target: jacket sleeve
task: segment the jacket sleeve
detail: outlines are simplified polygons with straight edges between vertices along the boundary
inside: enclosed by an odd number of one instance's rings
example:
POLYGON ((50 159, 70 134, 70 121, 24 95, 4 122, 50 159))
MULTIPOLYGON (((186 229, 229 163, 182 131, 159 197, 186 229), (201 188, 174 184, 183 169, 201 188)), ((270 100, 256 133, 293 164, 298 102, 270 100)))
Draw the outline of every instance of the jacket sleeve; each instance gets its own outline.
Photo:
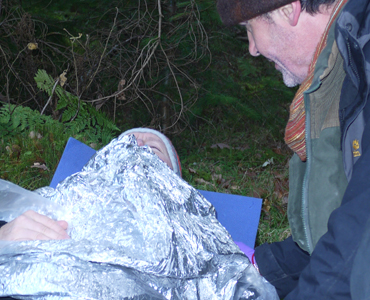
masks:
POLYGON ((306 267, 310 260, 310 256, 307 252, 303 250, 293 241, 292 237, 290 237, 281 242, 277 242, 270 244, 266 243, 256 248, 255 252, 255 256, 258 267, 261 274, 264 277, 275 287, 280 298, 283 298, 297 286, 298 280, 302 270, 306 267))
POLYGON ((340 207, 333 211, 329 219, 327 233, 323 235, 317 244, 311 256, 309 263, 302 273, 297 286, 284 300, 309 299, 351 299, 350 290, 350 278, 355 257, 360 244, 363 238, 367 222, 370 217, 370 186, 369 182, 370 174, 370 125, 369 118, 362 137, 362 151, 361 156, 354 166, 352 176, 345 193, 340 207))

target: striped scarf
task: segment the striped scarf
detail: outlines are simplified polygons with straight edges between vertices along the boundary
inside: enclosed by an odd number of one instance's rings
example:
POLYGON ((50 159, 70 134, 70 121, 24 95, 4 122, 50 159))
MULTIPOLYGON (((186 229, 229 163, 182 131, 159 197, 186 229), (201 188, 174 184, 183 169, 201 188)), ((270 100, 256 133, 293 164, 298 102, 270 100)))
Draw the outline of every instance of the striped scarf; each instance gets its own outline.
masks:
POLYGON ((333 10, 329 21, 321 39, 317 47, 311 63, 309 67, 308 75, 299 88, 290 106, 290 115, 285 132, 285 143, 299 156, 302 161, 306 161, 306 141, 305 136, 306 132, 305 127, 305 114, 304 97, 303 93, 311 86, 313 80, 315 67, 318 58, 322 51, 326 47, 328 33, 331 26, 334 22, 342 8, 347 1, 347 0, 338 1, 333 10))

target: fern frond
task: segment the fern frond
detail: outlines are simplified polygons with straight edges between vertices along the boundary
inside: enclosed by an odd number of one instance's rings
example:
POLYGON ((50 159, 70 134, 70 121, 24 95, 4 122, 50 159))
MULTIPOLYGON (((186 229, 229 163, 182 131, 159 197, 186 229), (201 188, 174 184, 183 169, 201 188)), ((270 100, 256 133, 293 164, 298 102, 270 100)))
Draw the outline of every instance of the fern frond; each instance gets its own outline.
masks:
MULTIPOLYGON (((60 85, 57 85, 54 90, 56 97, 58 97, 57 108, 62 114, 62 120, 68 132, 72 136, 84 136, 88 138, 88 142, 95 142, 104 141, 103 144, 107 143, 116 136, 119 131, 118 127, 106 116, 102 112, 98 111, 89 104, 82 101, 76 96, 63 89, 60 85)), ((52 77, 44 70, 39 70, 36 75, 35 78, 37 85, 41 90, 47 93, 49 97, 51 96, 55 83, 52 77)))

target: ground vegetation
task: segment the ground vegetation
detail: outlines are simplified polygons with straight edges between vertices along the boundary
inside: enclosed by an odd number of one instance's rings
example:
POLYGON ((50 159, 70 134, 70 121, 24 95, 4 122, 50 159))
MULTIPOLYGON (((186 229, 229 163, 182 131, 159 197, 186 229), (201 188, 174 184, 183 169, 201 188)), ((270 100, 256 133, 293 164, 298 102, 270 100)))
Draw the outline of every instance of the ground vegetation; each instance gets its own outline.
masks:
POLYGON ((55 170, 68 137, 72 136, 96 149, 101 148, 122 131, 133 127, 146 126, 160 130, 170 137, 178 150, 182 162, 184 179, 200 189, 258 197, 264 200, 257 243, 280 240, 289 235, 286 211, 288 189, 287 164, 290 152, 283 142, 284 127, 288 117, 288 107, 295 91, 285 87, 275 69, 262 59, 249 57, 245 30, 241 27, 226 28, 219 19, 213 0, 178 1, 174 0, 140 1, 74 0, 57 1, 31 0, 25 2, 2 0, 0 7, 0 177, 21 185, 32 190, 48 184, 55 170))

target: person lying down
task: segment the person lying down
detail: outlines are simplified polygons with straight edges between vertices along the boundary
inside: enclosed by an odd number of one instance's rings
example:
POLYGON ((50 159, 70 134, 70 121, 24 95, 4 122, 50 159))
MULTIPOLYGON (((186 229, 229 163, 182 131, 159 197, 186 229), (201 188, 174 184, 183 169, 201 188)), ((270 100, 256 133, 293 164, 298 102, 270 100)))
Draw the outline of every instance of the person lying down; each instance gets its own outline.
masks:
MULTIPOLYGON (((39 214, 33 210, 29 210, 7 224, 7 223, 0 219, 0 240, 18 241, 29 240, 69 239, 67 232, 68 224, 65 220, 54 220, 46 216, 39 214)), ((173 170, 178 176, 182 177, 180 161, 176 150, 169 139, 163 134, 156 130, 149 128, 133 128, 122 133, 123 136, 133 134, 137 141, 138 146, 147 146, 151 148, 155 154, 173 170)))
MULTIPOLYGON (((82 170, 59 183, 56 189, 44 188, 37 191, 46 199, 34 206, 28 203, 37 213, 55 220, 64 220, 69 225, 67 231, 69 238, 56 240, 4 241, 0 244, 0 297, 8 296, 23 299, 250 299, 277 299, 275 289, 262 278, 235 244, 226 230, 216 219, 213 206, 155 155, 151 147, 140 147, 134 135, 122 135, 95 154, 82 170)), ((12 212, 7 216, 5 212, 0 215, 7 223, 16 216, 12 212)))

